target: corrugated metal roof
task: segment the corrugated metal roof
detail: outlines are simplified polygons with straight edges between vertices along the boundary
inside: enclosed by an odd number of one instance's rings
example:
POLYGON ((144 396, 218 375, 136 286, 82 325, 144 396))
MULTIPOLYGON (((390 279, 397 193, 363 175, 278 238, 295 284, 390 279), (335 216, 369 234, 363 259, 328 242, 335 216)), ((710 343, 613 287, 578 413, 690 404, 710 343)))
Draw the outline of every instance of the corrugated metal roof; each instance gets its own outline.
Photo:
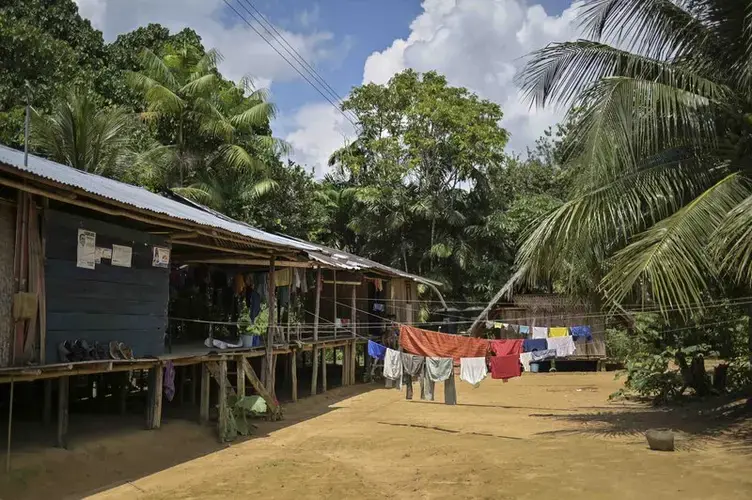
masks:
POLYGON ((302 251, 315 250, 315 247, 304 242, 265 232, 228 218, 221 217, 170 199, 137 186, 124 183, 108 178, 88 173, 32 155, 28 159, 28 166, 24 166, 24 153, 20 151, 0 145, 0 162, 25 172, 97 195, 126 205, 217 229, 221 229, 265 243, 302 251))

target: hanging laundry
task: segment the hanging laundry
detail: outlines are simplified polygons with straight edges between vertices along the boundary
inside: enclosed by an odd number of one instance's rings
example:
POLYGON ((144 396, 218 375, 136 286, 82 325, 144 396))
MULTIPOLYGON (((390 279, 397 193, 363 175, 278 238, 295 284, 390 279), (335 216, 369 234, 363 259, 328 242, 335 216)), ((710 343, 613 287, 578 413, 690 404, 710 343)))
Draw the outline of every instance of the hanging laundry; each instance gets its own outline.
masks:
POLYGON ((233 286, 235 295, 240 296, 244 293, 246 285, 245 284, 245 277, 241 274, 236 274, 234 277, 234 284, 233 286))
POLYGON ((494 323, 490 321, 485 321, 485 325, 486 329, 490 329, 489 330, 494 328, 494 323))
POLYGON ((375 342, 368 340, 367 347, 367 351, 369 356, 374 359, 379 360, 383 360, 385 356, 387 348, 384 346, 375 342))
POLYGON ((453 372, 453 362, 452 358, 427 357, 425 360, 425 367, 428 373, 430 380, 434 382, 442 382, 448 379, 453 372))
POLYGON ((424 368, 422 373, 421 382, 421 399, 423 400, 434 401, 434 393, 435 385, 434 381, 430 379, 427 368, 424 363, 424 368))
POLYGON ((512 331, 515 335, 518 335, 520 326, 516 324, 509 324, 507 328, 512 331))
POLYGON ((548 327, 533 327, 532 330, 533 330, 532 337, 534 339, 539 339, 543 338, 544 339, 548 337, 548 327))
POLYGON ((498 322, 494 322, 493 324, 493 328, 496 329, 503 329, 504 327, 504 323, 498 322))
POLYGON ((575 351, 575 345, 572 336, 566 336, 564 337, 559 337, 551 338, 547 339, 548 349, 556 351, 556 357, 565 357, 573 355, 575 351))
POLYGON ((290 286, 282 286, 277 289, 277 297, 278 305, 282 307, 288 307, 290 300, 290 286))
POLYGON ((292 286, 294 290, 297 290, 301 288, 301 274, 302 270, 298 268, 294 268, 296 269, 293 269, 293 281, 292 286))
POLYGON ((567 327, 552 327, 549 331, 548 337, 563 337, 569 335, 569 332, 567 327))
POLYGON ((373 280, 374 282, 375 290, 380 292, 383 291, 383 280, 379 278, 377 278, 373 280))
POLYGON ((574 326, 570 327, 570 331, 572 336, 573 336, 575 341, 583 337, 587 341, 591 341, 593 340, 590 326, 574 326))
POLYGON ((399 389, 401 387, 401 383, 403 370, 401 354, 400 352, 392 349, 386 348, 384 360, 383 376, 388 380, 394 381, 399 389))
POLYGON ((523 342, 523 352, 529 352, 537 350, 545 350, 548 348, 547 339, 525 339, 523 342))
POLYGON ((478 357, 485 356, 489 348, 488 341, 484 339, 466 337, 458 335, 446 334, 421 329, 409 326, 403 325, 400 328, 399 344, 408 352, 428 357, 435 357, 452 358, 457 361, 463 357, 478 357))
POLYGON ((471 384, 471 385, 476 386, 484 379, 486 378, 488 371, 485 357, 476 357, 472 358, 460 358, 460 379, 471 384))
POLYGON ((536 362, 545 360, 556 357, 556 349, 550 349, 552 350, 545 349, 547 350, 539 350, 530 352, 531 356, 531 361, 536 362))
POLYGON ((522 353, 521 353, 519 358, 520 362, 522 365, 525 372, 530 372, 530 363, 532 359, 533 353, 531 352, 524 352, 522 353))
POLYGON ((291 268, 287 268, 277 269, 275 271, 275 286, 278 287, 286 286, 290 286, 292 282, 292 277, 291 268))
POLYGON ((519 333, 525 335, 529 335, 530 331, 530 327, 526 325, 520 325, 519 328, 519 333))
POLYGON ((414 380, 419 380, 423 370, 425 358, 424 357, 402 352, 403 378, 403 383, 407 386, 406 399, 411 400, 413 397, 413 389, 412 385, 414 380))
POLYGON ((261 297, 258 292, 254 289, 246 288, 246 304, 249 309, 250 320, 254 323, 259 314, 261 309, 261 297))
POLYGON ((489 341, 491 349, 497 356, 512 355, 519 355, 523 350, 523 339, 502 339, 500 340, 493 340, 489 341))
POLYGON ((302 293, 305 294, 308 292, 308 271, 304 269, 302 270, 301 271, 301 279, 300 288, 302 293))
POLYGON ((266 302, 268 293, 268 273, 258 273, 254 275, 254 288, 260 296, 262 302, 266 302))
POLYGON ((445 381, 444 386, 444 397, 446 405, 456 405, 457 403, 456 390, 454 370, 452 368, 449 378, 445 381))
POLYGON ((492 378, 506 380, 515 377, 519 377, 521 373, 520 359, 519 355, 509 355, 505 356, 492 356, 490 359, 492 378))

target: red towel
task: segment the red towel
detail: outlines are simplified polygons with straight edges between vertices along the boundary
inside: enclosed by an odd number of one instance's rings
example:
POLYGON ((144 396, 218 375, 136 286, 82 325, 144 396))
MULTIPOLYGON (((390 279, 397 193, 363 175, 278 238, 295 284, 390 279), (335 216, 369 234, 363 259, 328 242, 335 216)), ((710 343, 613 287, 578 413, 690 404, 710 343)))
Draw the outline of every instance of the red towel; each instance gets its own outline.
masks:
POLYGON ((494 340, 490 341, 492 351, 498 356, 514 355, 518 355, 522 353, 523 345, 523 339, 503 339, 499 340, 494 340))
POLYGON ((519 359, 519 355, 509 355, 505 356, 494 356, 490 357, 492 379, 501 379, 505 380, 511 378, 521 376, 521 368, 519 359))
POLYGON ((434 357, 454 358, 455 362, 464 357, 485 357, 489 347, 488 340, 483 339, 440 333, 402 325, 400 329, 400 344, 406 352, 423 356, 434 357))

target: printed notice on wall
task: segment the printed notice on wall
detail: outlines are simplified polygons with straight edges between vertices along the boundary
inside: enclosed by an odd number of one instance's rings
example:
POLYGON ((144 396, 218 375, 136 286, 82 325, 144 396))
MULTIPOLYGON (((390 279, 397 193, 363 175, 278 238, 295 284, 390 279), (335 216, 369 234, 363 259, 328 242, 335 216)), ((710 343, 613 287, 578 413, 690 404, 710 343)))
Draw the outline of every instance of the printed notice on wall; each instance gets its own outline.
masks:
POLYGON ((112 249, 108 248, 100 247, 96 247, 96 263, 99 264, 101 263, 102 259, 108 259, 108 260, 112 258, 112 249))
POLYGON ((169 267, 170 255, 170 249, 162 247, 153 247, 153 267, 165 268, 169 267))
POLYGON ((78 229, 77 258, 77 267, 88 269, 95 269, 96 257, 95 243, 96 239, 96 234, 95 232, 82 229, 78 229))
POLYGON ((113 266, 126 267, 131 267, 132 259, 132 247, 125 246, 113 244, 112 249, 111 262, 113 266))

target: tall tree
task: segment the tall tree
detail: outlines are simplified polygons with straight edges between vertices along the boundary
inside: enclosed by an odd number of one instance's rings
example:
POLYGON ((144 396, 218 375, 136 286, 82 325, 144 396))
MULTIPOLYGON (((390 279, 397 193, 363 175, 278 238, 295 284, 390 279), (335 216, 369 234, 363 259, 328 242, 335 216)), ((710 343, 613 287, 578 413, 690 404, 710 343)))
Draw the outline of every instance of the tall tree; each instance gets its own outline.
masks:
POLYGON ((705 290, 724 273, 749 284, 752 279, 752 198, 748 179, 752 168, 752 102, 748 88, 752 79, 752 31, 749 24, 752 8, 750 1, 694 0, 587 0, 579 16, 591 39, 553 44, 534 53, 519 80, 530 98, 537 105, 561 104, 579 110, 573 129, 569 160, 577 174, 573 183, 576 195, 541 221, 523 245, 517 261, 522 275, 530 283, 553 278, 568 263, 579 261, 604 262, 605 277, 595 280, 604 299, 620 303, 639 290, 646 290, 663 309, 703 306, 705 290))

